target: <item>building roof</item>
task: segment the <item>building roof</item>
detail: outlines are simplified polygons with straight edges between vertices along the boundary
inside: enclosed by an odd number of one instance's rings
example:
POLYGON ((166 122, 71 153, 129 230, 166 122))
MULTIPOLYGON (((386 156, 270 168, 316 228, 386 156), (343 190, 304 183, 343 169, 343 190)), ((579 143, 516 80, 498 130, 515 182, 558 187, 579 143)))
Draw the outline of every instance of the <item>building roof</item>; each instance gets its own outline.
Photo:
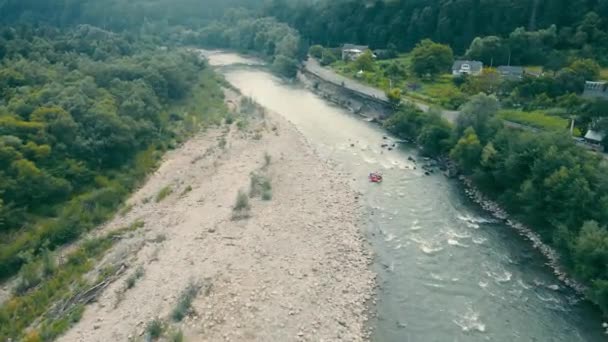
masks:
POLYGON ((346 44, 343 44, 342 49, 343 50, 355 50, 364 51, 368 49, 369 49, 369 47, 365 45, 346 44))
POLYGON ((605 136, 605 134, 597 131, 592 130, 588 130, 584 138, 588 140, 599 142, 602 142, 605 136))
POLYGON ((475 72, 480 71, 483 69, 483 63, 479 61, 458 60, 456 60, 453 65, 452 70, 456 71, 461 70, 462 66, 462 65, 466 64, 470 65, 470 68, 471 72, 475 72))
POLYGON ((524 74, 524 68, 520 66, 500 66, 496 69, 498 70, 500 74, 507 75, 515 75, 519 76, 524 74))
POLYGON ((601 98, 608 99, 608 82, 604 81, 586 81, 584 90, 583 97, 590 98, 601 98))

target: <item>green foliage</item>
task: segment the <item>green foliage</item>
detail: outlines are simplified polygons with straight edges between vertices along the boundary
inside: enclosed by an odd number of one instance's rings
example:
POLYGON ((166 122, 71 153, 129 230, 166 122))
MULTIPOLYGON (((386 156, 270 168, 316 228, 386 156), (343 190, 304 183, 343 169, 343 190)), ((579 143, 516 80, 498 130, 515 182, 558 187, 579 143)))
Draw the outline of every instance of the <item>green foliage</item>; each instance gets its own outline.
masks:
POLYGON ((192 302, 198 294, 201 288, 199 284, 191 282, 181 294, 175 307, 171 313, 171 318, 176 322, 180 322, 188 313, 191 309, 192 302))
POLYGON ((370 50, 367 50, 361 54, 354 62, 353 64, 356 69, 356 70, 371 71, 373 70, 374 66, 374 62, 372 54, 370 50))
POLYGON ((236 201, 233 210, 233 219, 237 220, 249 217, 249 211, 251 207, 249 201, 249 196, 243 191, 239 191, 237 195, 236 201))
POLYGON ((272 65, 272 70, 278 74, 285 77, 292 78, 296 76, 298 69, 298 63, 295 59, 282 55, 276 56, 272 65))
POLYGON ((169 185, 167 185, 160 190, 155 197, 155 202, 158 203, 160 202, 173 193, 173 190, 171 186, 169 185))
POLYGON ((600 74, 600 68, 599 64, 595 61, 591 59, 578 59, 570 64, 570 68, 577 74, 582 76, 581 77, 588 81, 592 81, 597 79, 600 74))
POLYGON ((390 103, 395 107, 399 105, 401 101, 401 90, 397 88, 395 88, 386 92, 386 95, 390 103))
POLYGON ((412 70, 416 75, 421 76, 429 75, 433 77, 444 72, 448 71, 452 64, 454 58, 452 49, 449 46, 433 42, 427 38, 418 43, 411 53, 412 57, 412 62, 411 66, 412 70))
POLYGON ((125 284, 125 289, 129 289, 133 288, 137 281, 138 280, 144 276, 145 271, 143 267, 144 266, 138 266, 134 272, 126 279, 125 284))
POLYGON ((331 49, 325 49, 322 54, 321 62, 319 63, 324 66, 332 64, 338 60, 338 59, 331 49))
POLYGON ((475 167, 479 164, 482 150, 482 147, 474 129, 470 127, 464 131, 464 136, 460 138, 458 142, 450 153, 450 157, 459 164, 460 167, 467 173, 471 173, 475 167))
MULTIPOLYGON (((103 255, 129 228, 125 228, 95 239, 84 241, 80 247, 66 256, 66 262, 59 267, 55 267, 47 273, 46 277, 40 279, 37 286, 24 293, 14 296, 0 306, 0 340, 12 339, 17 340, 25 333, 25 329, 38 319, 41 323, 40 335, 49 340, 59 335, 69 328, 72 324, 78 321, 84 309, 82 306, 77 306, 65 312, 59 317, 54 316, 48 310, 59 300, 69 298, 82 291, 88 286, 85 280, 84 275, 93 269, 95 261, 100 259, 103 255)), ((20 273, 21 278, 29 271, 25 266, 20 273)), ((41 269, 37 268, 37 272, 41 269)))
POLYGON ((487 36, 485 37, 477 37, 474 39, 466 52, 466 58, 473 60, 477 60, 481 61, 486 65, 500 65, 509 63, 508 56, 509 53, 508 48, 501 38, 496 36, 487 36))
POLYGON ((145 329, 146 335, 149 340, 158 340, 161 336, 163 333, 165 329, 165 324, 159 319, 155 319, 148 322, 145 329))
POLYGON ((220 121, 225 111, 219 81, 196 55, 177 49, 163 50, 115 33, 85 25, 69 30, 53 30, 23 26, 23 30, 13 32, 0 63, 0 91, 4 100, 0 107, 0 203, 0 279, 16 273, 25 261, 17 255, 23 251, 32 251, 35 256, 42 251, 43 241, 49 241, 48 250, 71 241, 111 216, 127 195, 147 173, 156 166, 164 148, 193 133, 202 125, 220 121), (27 35, 35 44, 18 45, 27 35))
POLYGON ((476 139, 478 137, 482 144, 486 142, 495 134, 501 124, 495 117, 499 107, 498 99, 492 95, 479 94, 474 96, 461 108, 461 112, 457 120, 456 130, 458 135, 461 137, 468 128, 472 128, 472 129, 476 139))
POLYGON ((309 52, 309 55, 315 58, 320 59, 323 57, 324 48, 320 45, 312 45, 309 49, 308 54, 309 52))
POLYGON ((180 330, 176 330, 172 332, 169 337, 169 342, 183 342, 184 340, 183 332, 180 330))

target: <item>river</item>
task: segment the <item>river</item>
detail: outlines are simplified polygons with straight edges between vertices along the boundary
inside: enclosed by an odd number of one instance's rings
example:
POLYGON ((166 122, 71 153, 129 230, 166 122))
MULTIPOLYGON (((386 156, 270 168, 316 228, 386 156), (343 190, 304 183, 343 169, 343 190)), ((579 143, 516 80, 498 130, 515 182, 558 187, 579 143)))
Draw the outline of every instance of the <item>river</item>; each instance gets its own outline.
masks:
MULTIPOLYGON (((546 263, 546 259, 512 229, 482 210, 465 196, 462 186, 438 173, 428 176, 407 157, 413 157, 421 162, 416 150, 410 146, 401 146, 391 151, 380 147, 387 133, 377 126, 327 102, 298 84, 286 84, 265 71, 247 67, 229 67, 220 69, 229 83, 265 107, 282 115, 294 124, 313 145, 321 157, 332 161, 351 179, 352 186, 362 193, 365 206, 365 232, 376 255, 374 269, 378 274, 377 305, 370 309, 375 312, 371 321, 374 331, 371 340, 380 342, 489 341, 605 341, 601 326, 601 316, 595 308, 560 283, 546 263), (381 185, 367 182, 368 173, 376 170, 384 172, 384 181, 381 185)), ((233 54, 213 54, 209 57, 212 65, 225 65, 236 59, 233 54)))

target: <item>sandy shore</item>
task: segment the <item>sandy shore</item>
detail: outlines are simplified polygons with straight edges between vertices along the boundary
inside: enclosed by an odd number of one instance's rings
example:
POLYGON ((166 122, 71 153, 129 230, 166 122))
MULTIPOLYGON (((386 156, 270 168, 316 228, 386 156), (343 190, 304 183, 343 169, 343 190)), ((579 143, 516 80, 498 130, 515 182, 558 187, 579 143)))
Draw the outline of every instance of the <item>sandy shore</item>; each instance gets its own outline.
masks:
POLYGON ((362 341, 367 339, 366 302, 372 297, 374 282, 369 266, 371 257, 357 223, 361 211, 355 194, 333 169, 317 157, 312 148, 295 128, 280 116, 268 112, 262 119, 252 120, 244 131, 234 125, 210 130, 195 137, 178 149, 167 154, 161 167, 129 201, 133 208, 126 216, 118 216, 103 229, 115 229, 140 219, 146 223, 132 238, 120 242, 105 259, 123 262, 129 268, 124 276, 106 289, 97 302, 88 306, 82 318, 60 341, 114 341, 143 340, 145 325, 154 318, 161 318, 173 329, 182 329, 186 341, 362 341), (265 171, 272 183, 272 200, 251 199, 250 219, 235 221, 231 219, 237 193, 240 189, 249 190, 251 172, 264 168, 265 154, 271 155, 271 162, 265 171), (169 316, 180 294, 193 281, 205 286, 193 302, 192 311, 182 322, 174 323, 169 316), (125 279, 139 267, 144 273, 130 290, 125 290, 125 279), (154 198, 161 189, 170 185, 174 192, 157 204, 154 198))

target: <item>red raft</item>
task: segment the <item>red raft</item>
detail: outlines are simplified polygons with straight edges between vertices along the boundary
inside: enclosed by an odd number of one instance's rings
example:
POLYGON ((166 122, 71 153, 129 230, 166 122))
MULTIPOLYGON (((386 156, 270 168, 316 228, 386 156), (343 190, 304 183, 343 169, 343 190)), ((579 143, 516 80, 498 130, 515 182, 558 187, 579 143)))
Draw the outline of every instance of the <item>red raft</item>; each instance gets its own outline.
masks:
POLYGON ((375 183, 381 183, 383 179, 381 174, 377 172, 374 172, 369 174, 369 181, 375 183))

